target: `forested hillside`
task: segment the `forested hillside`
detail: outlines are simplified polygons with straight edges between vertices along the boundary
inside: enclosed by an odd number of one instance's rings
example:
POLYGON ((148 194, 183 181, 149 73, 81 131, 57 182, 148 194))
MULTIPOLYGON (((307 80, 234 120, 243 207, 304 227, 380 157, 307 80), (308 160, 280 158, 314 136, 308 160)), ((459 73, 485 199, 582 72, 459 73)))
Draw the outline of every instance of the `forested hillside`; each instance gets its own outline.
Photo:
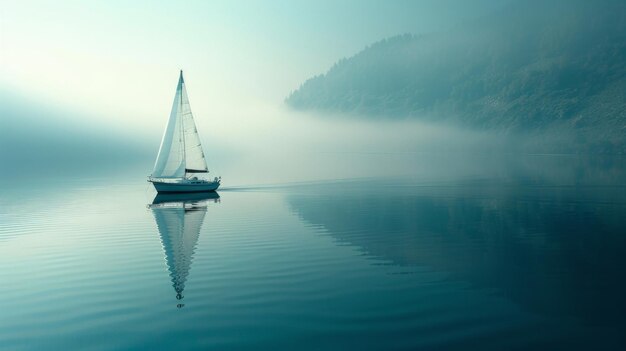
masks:
POLYGON ((472 23, 467 23, 447 32, 420 36, 405 34, 379 41, 352 57, 340 60, 327 73, 311 78, 289 95, 285 102, 294 109, 341 112, 367 118, 412 118, 456 123, 467 127, 505 131, 531 131, 554 129, 573 132, 579 142, 586 143, 593 138, 593 149, 600 152, 623 153, 626 128, 626 2, 614 0, 587 1, 579 0, 525 0, 511 4, 504 9, 472 23))

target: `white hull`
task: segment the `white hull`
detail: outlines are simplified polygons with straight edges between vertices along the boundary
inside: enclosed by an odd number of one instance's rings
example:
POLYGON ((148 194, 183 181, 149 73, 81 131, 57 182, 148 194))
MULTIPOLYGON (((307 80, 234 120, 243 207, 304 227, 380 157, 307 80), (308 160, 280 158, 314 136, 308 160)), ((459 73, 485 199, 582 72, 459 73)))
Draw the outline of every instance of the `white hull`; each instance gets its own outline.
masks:
POLYGON ((153 180, 151 181, 158 193, 181 193, 202 192, 206 192, 213 191, 217 190, 220 184, 219 182, 198 181, 194 182, 164 182, 153 180))

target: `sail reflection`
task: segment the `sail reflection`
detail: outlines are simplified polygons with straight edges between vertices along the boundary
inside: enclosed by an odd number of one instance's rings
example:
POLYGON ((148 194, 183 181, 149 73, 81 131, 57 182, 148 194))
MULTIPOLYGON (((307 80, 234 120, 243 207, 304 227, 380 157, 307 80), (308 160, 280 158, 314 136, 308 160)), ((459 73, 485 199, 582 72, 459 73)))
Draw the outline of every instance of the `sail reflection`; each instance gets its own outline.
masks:
MULTIPOLYGON (((207 210, 208 202, 219 202, 219 194, 214 192, 206 193, 176 194, 158 194, 149 206, 154 216, 160 235, 167 266, 176 295, 177 300, 183 299, 183 293, 200 232, 207 210)), ((185 305, 178 304, 179 309, 185 305)))

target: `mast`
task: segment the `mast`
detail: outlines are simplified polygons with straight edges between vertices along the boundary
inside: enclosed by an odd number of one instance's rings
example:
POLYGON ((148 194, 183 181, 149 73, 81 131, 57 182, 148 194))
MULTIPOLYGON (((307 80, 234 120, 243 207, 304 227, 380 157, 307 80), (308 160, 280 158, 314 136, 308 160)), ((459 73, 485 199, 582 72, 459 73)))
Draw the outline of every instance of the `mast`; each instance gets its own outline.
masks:
MULTIPOLYGON (((183 165, 185 170, 184 172, 183 179, 186 178, 187 173, 186 164, 186 155, 185 132, 184 117, 181 112, 180 121, 181 125, 182 141, 182 155, 183 165)), ((180 73, 180 77, 179 77, 181 89, 180 90, 181 98, 179 99, 180 101, 180 110, 182 113, 183 109, 183 93, 184 85, 183 72, 181 68, 180 73)))

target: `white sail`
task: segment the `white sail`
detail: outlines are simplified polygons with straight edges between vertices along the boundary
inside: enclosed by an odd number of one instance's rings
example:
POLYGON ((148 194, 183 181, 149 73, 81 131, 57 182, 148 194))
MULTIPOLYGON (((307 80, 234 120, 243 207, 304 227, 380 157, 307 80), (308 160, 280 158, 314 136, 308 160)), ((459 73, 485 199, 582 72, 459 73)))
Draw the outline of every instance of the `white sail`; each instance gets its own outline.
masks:
POLYGON ((183 126, 184 126, 185 160, 187 172, 208 172, 208 170, 204 154, 190 106, 184 81, 182 82, 181 101, 181 114, 183 126))
POLYGON ((152 174, 152 178, 183 178, 186 172, 207 172, 208 170, 198 133, 193 118, 188 99, 183 76, 181 71, 177 88, 169 120, 163 136, 159 151, 152 174))
POLYGON ((184 147, 181 118, 179 118, 182 93, 182 70, 181 72, 174 100, 167 126, 163 135, 156 162, 152 173, 152 177, 159 178, 180 178, 184 176, 185 170, 185 164, 184 147))

